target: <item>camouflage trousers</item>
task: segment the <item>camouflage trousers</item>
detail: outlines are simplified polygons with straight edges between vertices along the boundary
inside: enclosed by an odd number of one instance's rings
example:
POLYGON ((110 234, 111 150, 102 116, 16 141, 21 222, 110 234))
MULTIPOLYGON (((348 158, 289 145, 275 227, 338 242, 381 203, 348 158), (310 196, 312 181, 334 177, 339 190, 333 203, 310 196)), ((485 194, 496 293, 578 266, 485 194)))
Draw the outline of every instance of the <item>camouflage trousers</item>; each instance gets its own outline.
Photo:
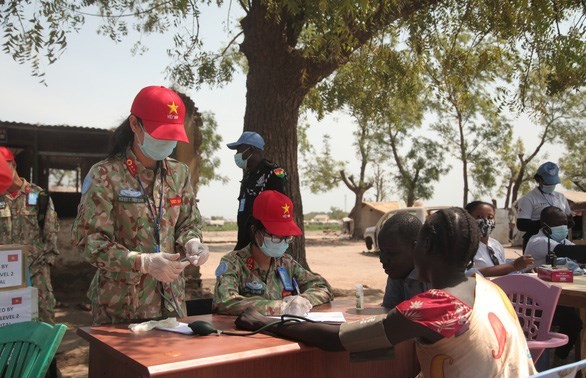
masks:
POLYGON ((31 277, 31 285, 38 289, 38 295, 39 319, 44 322, 51 324, 55 324, 54 312, 56 301, 51 282, 50 265, 46 264, 41 265, 31 277))

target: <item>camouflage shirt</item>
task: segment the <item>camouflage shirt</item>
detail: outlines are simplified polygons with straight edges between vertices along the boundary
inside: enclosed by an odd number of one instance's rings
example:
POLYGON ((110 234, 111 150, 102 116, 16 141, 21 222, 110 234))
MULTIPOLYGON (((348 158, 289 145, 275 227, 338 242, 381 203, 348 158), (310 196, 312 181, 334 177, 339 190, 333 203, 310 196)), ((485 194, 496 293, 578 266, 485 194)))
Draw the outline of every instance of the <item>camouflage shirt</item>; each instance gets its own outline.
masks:
MULTIPOLYGON (((139 319, 147 319, 170 316, 175 313, 170 300, 163 300, 157 290, 158 281, 150 275, 141 273, 136 262, 140 253, 156 253, 155 223, 137 177, 149 196, 150 205, 155 205, 155 217, 161 212, 160 227, 160 252, 184 253, 184 243, 193 238, 201 238, 201 218, 196 205, 196 200, 187 165, 169 158, 163 162, 164 170, 144 168, 129 148, 126 152, 127 159, 115 158, 102 161, 93 166, 84 181, 77 217, 73 225, 72 234, 74 241, 89 262, 98 268, 87 295, 91 299, 94 323, 116 323, 139 319)), ((162 285, 165 296, 170 299, 174 297, 185 312, 185 280, 182 274, 175 282, 162 285)))
POLYGON ((40 267, 46 263, 53 264, 54 256, 58 254, 57 243, 57 235, 59 228, 57 214, 50 198, 42 188, 23 179, 23 183, 18 191, 0 196, 0 244, 19 244, 29 246, 27 260, 33 276, 40 267), (40 203, 44 201, 47 204, 41 230, 39 222, 40 203))
POLYGON ((285 267, 291 277, 296 279, 303 297, 309 300, 313 306, 329 302, 334 298, 331 287, 325 279, 319 275, 306 270, 289 255, 285 253, 283 257, 272 260, 269 272, 260 270, 252 257, 250 245, 243 249, 230 252, 223 257, 216 271, 217 280, 214 293, 214 310, 219 313, 228 314, 239 314, 248 307, 253 307, 263 315, 272 315, 280 313, 282 298, 293 294, 291 291, 286 291, 277 273, 277 267, 285 267))

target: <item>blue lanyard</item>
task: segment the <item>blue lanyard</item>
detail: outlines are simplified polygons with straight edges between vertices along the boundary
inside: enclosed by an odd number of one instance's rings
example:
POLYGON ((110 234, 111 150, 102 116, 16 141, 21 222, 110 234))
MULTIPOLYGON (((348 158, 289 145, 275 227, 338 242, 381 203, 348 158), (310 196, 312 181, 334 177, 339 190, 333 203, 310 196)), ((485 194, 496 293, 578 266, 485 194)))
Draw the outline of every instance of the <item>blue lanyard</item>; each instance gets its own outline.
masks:
MULTIPOLYGON (((159 203, 159 210, 157 216, 155 216, 156 208, 154 202, 151 205, 151 202, 145 188, 142 183, 140 179, 138 174, 135 175, 140 187, 144 197, 145 197, 149 211, 153 219, 155 226, 155 231, 154 233, 156 245, 156 252, 160 252, 160 235, 162 212, 162 204, 164 193, 164 177, 163 170, 160 170, 161 182, 160 196, 159 203)), ((153 187, 154 189, 154 182, 153 187)))

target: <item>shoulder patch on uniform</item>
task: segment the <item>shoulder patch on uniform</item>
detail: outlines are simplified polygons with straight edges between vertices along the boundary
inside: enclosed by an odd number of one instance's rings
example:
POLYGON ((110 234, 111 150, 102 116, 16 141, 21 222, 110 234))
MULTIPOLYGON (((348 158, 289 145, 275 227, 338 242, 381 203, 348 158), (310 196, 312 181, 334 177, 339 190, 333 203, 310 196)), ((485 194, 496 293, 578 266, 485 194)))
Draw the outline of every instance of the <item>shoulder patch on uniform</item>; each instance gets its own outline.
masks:
POLYGON ((81 190, 81 194, 84 194, 90 189, 91 185, 91 178, 89 174, 87 174, 84 179, 81 190))
POLYGON ((220 277, 222 275, 227 271, 228 267, 227 263, 225 261, 221 261, 217 268, 215 272, 216 277, 220 277))
POLYGON ((282 168, 277 168, 273 170, 273 174, 276 176, 281 178, 285 176, 286 174, 285 170, 282 168))

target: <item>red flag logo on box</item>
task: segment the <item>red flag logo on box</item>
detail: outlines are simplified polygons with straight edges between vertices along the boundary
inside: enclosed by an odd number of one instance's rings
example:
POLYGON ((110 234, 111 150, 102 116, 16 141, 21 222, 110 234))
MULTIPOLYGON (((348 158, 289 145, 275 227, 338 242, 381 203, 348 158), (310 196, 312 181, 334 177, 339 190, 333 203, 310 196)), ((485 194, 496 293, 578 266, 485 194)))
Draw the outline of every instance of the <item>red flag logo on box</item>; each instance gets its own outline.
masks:
POLYGON ((18 262, 18 254, 12 254, 7 256, 8 260, 8 262, 18 262))
POLYGON ((22 297, 16 297, 12 298, 12 305, 18 305, 22 304, 22 297))

